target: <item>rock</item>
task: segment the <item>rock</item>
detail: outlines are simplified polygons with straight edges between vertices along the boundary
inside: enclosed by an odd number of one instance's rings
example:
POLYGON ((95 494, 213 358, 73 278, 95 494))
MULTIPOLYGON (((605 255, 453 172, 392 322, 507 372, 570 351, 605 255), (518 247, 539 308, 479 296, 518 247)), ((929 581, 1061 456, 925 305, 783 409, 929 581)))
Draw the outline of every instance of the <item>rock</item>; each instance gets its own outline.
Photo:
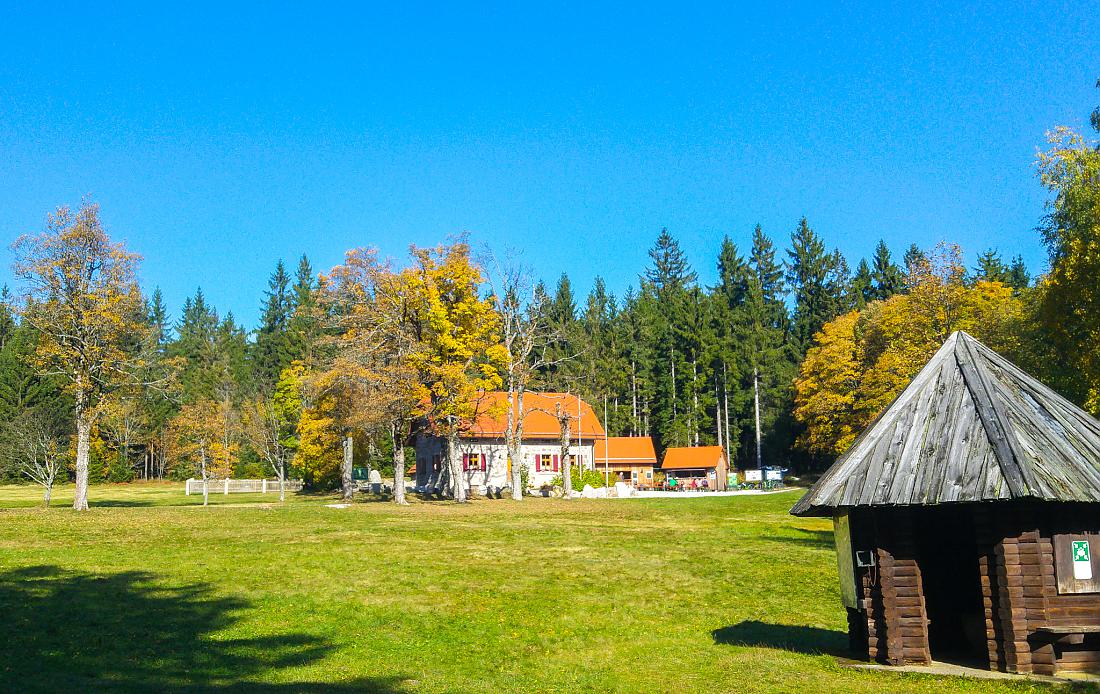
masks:
POLYGON ((586 484, 581 491, 580 495, 584 498, 596 498, 596 490, 590 485, 586 484))
POLYGON ((615 493, 617 497, 622 498, 634 497, 636 491, 629 485, 623 482, 617 482, 615 485, 615 493))

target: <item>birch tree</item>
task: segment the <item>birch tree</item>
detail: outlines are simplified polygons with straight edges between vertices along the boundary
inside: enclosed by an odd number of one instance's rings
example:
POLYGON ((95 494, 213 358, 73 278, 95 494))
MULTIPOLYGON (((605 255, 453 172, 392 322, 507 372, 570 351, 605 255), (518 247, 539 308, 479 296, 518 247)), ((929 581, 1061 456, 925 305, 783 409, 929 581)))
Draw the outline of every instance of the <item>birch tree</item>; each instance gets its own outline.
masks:
POLYGON ((565 359, 554 359, 547 348, 554 340, 554 331, 547 320, 546 309, 546 295, 536 289, 530 269, 514 261, 502 261, 486 249, 484 262, 490 269, 488 278, 496 311, 500 318, 500 338, 503 347, 501 373, 508 400, 505 435, 507 455, 511 465, 511 483, 513 500, 523 499, 522 450, 524 424, 527 413, 524 401, 525 392, 538 373, 551 368, 565 359))
POLYGON ((41 234, 21 236, 12 246, 17 258, 12 270, 25 287, 22 318, 40 332, 35 361, 40 373, 61 376, 74 400, 74 417, 77 436, 75 510, 88 509, 88 469, 92 428, 104 396, 122 385, 133 384, 144 370, 138 346, 144 341, 140 337, 148 328, 143 319, 144 303, 135 277, 139 257, 126 251, 123 245, 111 241, 100 220, 98 205, 85 200, 76 212, 63 206, 48 217, 46 229, 41 234))
POLYGON ((52 492, 55 482, 64 469, 64 455, 66 447, 58 431, 47 422, 40 413, 29 409, 13 421, 7 424, 3 433, 3 445, 8 449, 6 457, 15 462, 15 467, 20 474, 43 488, 43 505, 48 508, 51 502, 52 492))
POLYGON ((280 408, 275 398, 258 397, 246 403, 242 412, 242 422, 245 438, 249 445, 267 464, 276 476, 279 487, 279 502, 285 502, 285 485, 290 452, 288 442, 293 437, 294 427, 293 423, 280 408))
POLYGON ((560 437, 560 452, 563 480, 563 494, 565 499, 572 499, 573 495, 572 480, 571 474, 572 470, 570 454, 571 442, 571 416, 562 406, 560 402, 555 404, 555 417, 559 423, 560 437))

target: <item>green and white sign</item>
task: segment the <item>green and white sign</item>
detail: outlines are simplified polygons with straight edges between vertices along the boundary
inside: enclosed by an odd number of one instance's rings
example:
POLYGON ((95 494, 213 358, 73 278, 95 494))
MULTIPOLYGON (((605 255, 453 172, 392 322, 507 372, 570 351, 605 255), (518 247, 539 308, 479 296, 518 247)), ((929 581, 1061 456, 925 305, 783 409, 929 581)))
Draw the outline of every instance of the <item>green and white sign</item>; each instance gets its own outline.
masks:
POLYGON ((1091 562, 1090 543, 1086 540, 1072 541, 1071 545, 1073 565, 1073 574, 1075 579, 1080 580, 1091 580, 1093 576, 1091 562))

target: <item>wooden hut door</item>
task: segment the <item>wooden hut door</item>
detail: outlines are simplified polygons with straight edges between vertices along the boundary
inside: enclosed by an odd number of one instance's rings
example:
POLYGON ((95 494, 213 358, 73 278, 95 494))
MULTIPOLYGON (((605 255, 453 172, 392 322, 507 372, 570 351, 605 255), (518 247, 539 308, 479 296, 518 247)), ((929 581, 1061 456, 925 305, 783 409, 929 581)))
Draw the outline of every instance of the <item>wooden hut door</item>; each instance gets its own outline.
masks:
POLYGON ((937 507, 926 511, 914 526, 917 538, 918 560, 927 615, 929 647, 933 660, 958 663, 988 668, 988 658, 977 544, 972 520, 964 508, 937 507))

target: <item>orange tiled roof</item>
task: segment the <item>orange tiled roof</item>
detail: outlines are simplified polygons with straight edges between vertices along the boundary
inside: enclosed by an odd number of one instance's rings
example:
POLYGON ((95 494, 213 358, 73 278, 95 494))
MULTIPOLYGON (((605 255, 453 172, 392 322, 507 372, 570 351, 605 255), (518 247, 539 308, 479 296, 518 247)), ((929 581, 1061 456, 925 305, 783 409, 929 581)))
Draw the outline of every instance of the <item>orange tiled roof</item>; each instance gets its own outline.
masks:
MULTIPOLYGON (((524 420, 524 439, 560 439, 560 425, 555 415, 558 404, 570 418, 570 437, 575 442, 579 437, 585 439, 602 439, 605 435, 604 429, 591 406, 573 394, 525 392, 523 400, 524 420), (578 405, 579 409, 579 427, 578 422, 578 405)), ((503 438, 507 423, 508 393, 500 391, 484 392, 479 403, 480 414, 477 419, 467 430, 465 437, 503 438)))
POLYGON ((605 440, 598 440, 595 445, 594 462, 599 465, 606 459, 609 464, 623 464, 656 465, 657 460, 652 439, 648 437, 609 437, 605 440))
POLYGON ((661 470, 713 468, 725 459, 724 452, 721 446, 704 446, 702 447, 676 447, 667 449, 661 466, 661 470))

